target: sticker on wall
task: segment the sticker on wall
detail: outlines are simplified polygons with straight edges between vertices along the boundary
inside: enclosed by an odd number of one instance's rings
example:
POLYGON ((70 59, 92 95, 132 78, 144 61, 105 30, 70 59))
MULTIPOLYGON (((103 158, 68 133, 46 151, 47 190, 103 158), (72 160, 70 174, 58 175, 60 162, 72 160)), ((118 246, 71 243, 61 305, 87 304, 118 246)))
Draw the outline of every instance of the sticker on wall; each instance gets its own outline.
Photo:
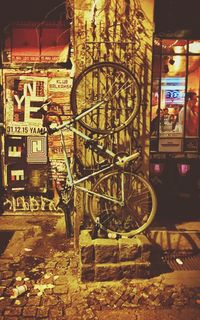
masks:
POLYGON ((48 169, 46 165, 28 165, 27 169, 28 173, 27 182, 27 190, 30 192, 47 192, 48 180, 48 169))
POLYGON ((159 139, 159 152, 182 152, 182 139, 168 138, 164 139, 159 139))
POLYGON ((56 184, 60 186, 62 190, 63 187, 64 188, 66 180, 67 173, 66 170, 66 166, 65 161, 61 160, 50 160, 50 164, 49 169, 48 176, 51 182, 54 181, 56 181, 56 184))
POLYGON ((19 161, 25 160, 25 147, 26 147, 25 143, 25 139, 24 137, 10 136, 6 136, 5 141, 5 147, 6 163, 21 162, 19 161))
POLYGON ((47 137, 45 136, 30 136, 32 137, 27 137, 27 163, 38 164, 43 164, 47 163, 47 137))
POLYGON ((23 164, 11 164, 13 165, 8 165, 7 170, 7 175, 8 187, 12 189, 17 191, 20 190, 24 190, 25 188, 26 176, 26 172, 24 167, 23 164))
MULTIPOLYGON (((64 158, 64 153, 61 140, 61 137, 59 133, 56 133, 56 134, 48 136, 49 157, 49 159, 54 160, 58 159, 63 160, 64 158)), ((73 134, 70 132, 64 132, 64 139, 65 149, 68 157, 71 157, 73 153, 73 134)))
POLYGON ((48 73, 48 92, 50 97, 51 95, 53 103, 55 104, 51 106, 51 110, 60 113, 58 114, 63 114, 68 115, 66 114, 71 114, 70 95, 71 90, 73 82, 72 77, 71 79, 70 71, 66 71, 66 69, 64 73, 63 70, 60 70, 60 74, 59 74, 55 72, 48 73), (59 111, 62 110, 62 112, 59 111))

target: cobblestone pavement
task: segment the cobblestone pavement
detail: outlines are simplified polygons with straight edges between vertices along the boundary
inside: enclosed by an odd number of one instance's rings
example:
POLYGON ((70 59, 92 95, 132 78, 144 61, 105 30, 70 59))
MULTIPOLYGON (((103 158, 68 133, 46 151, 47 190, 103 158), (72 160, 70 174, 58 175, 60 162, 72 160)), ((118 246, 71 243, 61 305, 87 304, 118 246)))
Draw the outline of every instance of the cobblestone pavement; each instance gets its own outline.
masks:
MULTIPOLYGON (((79 273, 79 257, 74 251, 73 240, 66 239, 63 234, 57 234, 53 232, 42 233, 38 228, 23 233, 19 232, 14 239, 14 244, 10 243, 7 250, 0 256, 0 320, 34 319, 77 320, 105 320, 123 320, 127 319, 138 320, 147 320, 166 319, 173 320, 177 319, 182 320, 196 320, 200 319, 200 288, 198 285, 190 287, 180 283, 175 285, 164 280, 164 276, 162 274, 158 276, 143 280, 132 280, 124 279, 120 281, 100 282, 93 282, 81 283, 79 273), (12 288, 26 284, 27 290, 22 294, 15 298, 11 298, 12 288)), ((188 273, 184 273, 186 277, 188 273)))

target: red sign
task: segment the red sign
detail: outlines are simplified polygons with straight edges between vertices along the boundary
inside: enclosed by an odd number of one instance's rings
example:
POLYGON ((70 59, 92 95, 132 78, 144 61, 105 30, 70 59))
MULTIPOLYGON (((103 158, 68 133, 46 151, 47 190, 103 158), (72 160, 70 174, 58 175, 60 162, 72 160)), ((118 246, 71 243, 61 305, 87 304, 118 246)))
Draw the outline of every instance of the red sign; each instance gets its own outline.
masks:
POLYGON ((4 45, 3 63, 49 63, 66 62, 68 57, 69 41, 69 33, 66 27, 63 23, 49 24, 43 24, 39 26, 35 23, 28 23, 30 24, 14 25, 11 28, 11 32, 7 32, 4 45))

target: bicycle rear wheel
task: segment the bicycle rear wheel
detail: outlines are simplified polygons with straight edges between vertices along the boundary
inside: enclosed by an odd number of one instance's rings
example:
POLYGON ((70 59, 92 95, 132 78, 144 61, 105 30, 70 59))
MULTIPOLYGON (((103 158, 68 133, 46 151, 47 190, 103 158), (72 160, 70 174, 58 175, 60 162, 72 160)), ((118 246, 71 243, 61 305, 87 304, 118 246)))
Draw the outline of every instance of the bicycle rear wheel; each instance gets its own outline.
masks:
POLYGON ((123 205, 101 197, 97 195, 89 195, 89 209, 92 219, 96 223, 98 221, 102 229, 121 235, 130 237, 143 231, 150 225, 155 215, 157 204, 155 192, 147 180, 133 173, 115 170, 103 176, 97 181, 92 190, 94 192, 121 201, 124 193, 124 201, 123 205))
POLYGON ((99 102, 103 102, 103 104, 79 120, 81 125, 92 132, 105 134, 122 130, 134 119, 138 112, 141 98, 139 86, 138 82, 134 75, 125 66, 112 62, 101 62, 90 66, 83 71, 77 78, 74 83, 71 93, 71 103, 73 114, 77 115, 99 102))

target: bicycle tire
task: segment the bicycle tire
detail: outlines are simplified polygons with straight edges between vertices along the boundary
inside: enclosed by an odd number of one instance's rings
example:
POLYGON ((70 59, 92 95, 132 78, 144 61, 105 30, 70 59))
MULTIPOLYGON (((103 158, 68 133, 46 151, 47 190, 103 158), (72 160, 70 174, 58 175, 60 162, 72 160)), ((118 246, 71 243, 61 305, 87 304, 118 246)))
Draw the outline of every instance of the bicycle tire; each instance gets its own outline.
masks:
POLYGON ((120 64, 112 62, 99 62, 88 67, 80 73, 74 82, 71 92, 71 105, 74 116, 79 114, 99 101, 104 101, 103 105, 99 107, 83 118, 79 120, 79 123, 88 130, 95 133, 107 134, 120 131, 130 124, 130 123, 136 116, 140 107, 141 95, 138 81, 129 69, 120 64))
POLYGON ((153 188, 147 180, 140 176, 131 172, 115 170, 102 176, 96 183, 91 191, 119 199, 121 195, 121 180, 124 175, 124 182, 125 202, 123 207, 108 200, 102 199, 95 195, 90 195, 88 199, 89 203, 89 212, 94 223, 98 222, 101 229, 123 236, 131 237, 146 230, 153 220, 157 209, 157 199, 153 188))

